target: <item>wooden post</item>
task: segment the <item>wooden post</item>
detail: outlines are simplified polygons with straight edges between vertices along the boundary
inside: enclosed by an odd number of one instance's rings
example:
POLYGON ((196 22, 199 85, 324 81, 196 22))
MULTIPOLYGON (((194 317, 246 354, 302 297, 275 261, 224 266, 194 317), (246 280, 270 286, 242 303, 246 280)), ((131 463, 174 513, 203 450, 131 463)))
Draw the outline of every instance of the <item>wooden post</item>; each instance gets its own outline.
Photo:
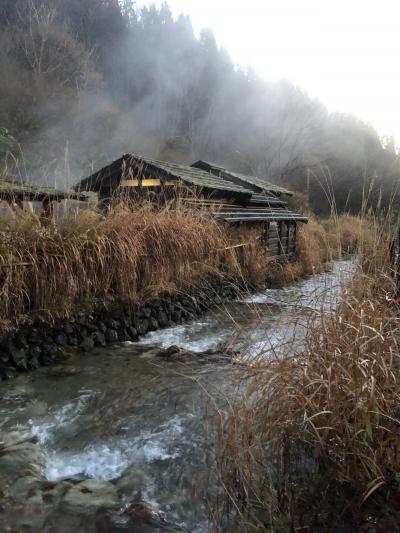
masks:
POLYGON ((40 217, 41 223, 44 225, 48 225, 53 222, 54 218, 54 208, 52 200, 48 197, 47 197, 42 200, 42 204, 43 210, 40 217))
POLYGON ((291 222, 289 221, 286 223, 287 227, 287 241, 286 252, 289 257, 290 249, 290 240, 291 226, 291 222))
POLYGON ((264 232, 263 241, 264 245, 268 248, 269 244, 269 222, 266 222, 264 228, 264 232))
POLYGON ((279 255, 281 255, 284 253, 283 242, 282 243, 283 235, 283 222, 280 221, 278 224, 278 229, 279 247, 279 255))

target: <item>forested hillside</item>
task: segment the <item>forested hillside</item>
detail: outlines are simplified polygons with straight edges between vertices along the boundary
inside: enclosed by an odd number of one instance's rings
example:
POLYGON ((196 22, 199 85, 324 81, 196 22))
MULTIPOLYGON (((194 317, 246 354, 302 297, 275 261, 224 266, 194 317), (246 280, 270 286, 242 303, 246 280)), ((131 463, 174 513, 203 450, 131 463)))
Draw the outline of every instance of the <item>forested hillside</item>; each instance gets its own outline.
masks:
POLYGON ((201 158, 278 182, 283 182, 305 193, 314 209, 321 212, 328 209, 328 200, 321 184, 333 183, 339 209, 360 208, 363 187, 373 184, 373 197, 377 200, 382 189, 386 201, 399 179, 399 160, 392 140, 383 142, 372 127, 351 116, 328 113, 324 106, 288 82, 267 82, 253 72, 235 67, 226 50, 219 49, 211 31, 206 29, 196 38, 189 19, 182 16, 175 21, 167 5, 138 10, 130 0, 3 0, 0 7, 0 66, 2 73, 0 94, 0 157, 7 162, 6 172, 66 187, 89 171, 128 151, 159 158, 188 162, 201 158))

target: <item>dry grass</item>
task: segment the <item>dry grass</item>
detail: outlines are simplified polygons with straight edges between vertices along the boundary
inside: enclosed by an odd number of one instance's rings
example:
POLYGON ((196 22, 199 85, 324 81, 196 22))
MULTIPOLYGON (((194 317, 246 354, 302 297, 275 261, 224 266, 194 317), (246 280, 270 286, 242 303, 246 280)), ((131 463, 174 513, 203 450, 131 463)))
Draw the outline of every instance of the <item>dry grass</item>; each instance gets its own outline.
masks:
MULTIPOLYGON (((221 490, 215 511, 218 525, 230 518, 230 530, 260 531, 265 530, 292 531, 298 527, 314 531, 328 530, 349 506, 353 511, 376 492, 389 487, 400 471, 400 366, 398 300, 388 258, 388 225, 368 222, 368 236, 358 231, 356 239, 360 253, 368 251, 367 261, 362 260, 351 284, 344 290, 336 310, 332 313, 323 308, 309 322, 304 345, 300 350, 293 345, 291 356, 283 357, 260 354, 259 358, 244 366, 236 377, 245 390, 232 405, 227 417, 221 417, 218 447, 218 474, 221 490)), ((343 231, 348 243, 355 244, 354 234, 347 229, 350 218, 346 217, 343 231)))
POLYGON ((226 258, 228 271, 232 271, 239 272, 242 280, 249 288, 254 289, 264 286, 268 278, 269 265, 268 256, 265 245, 260 238, 263 232, 263 226, 253 225, 249 226, 225 226, 224 230, 228 241, 231 247, 228 251, 226 258))
POLYGON ((264 228, 255 226, 227 229, 227 237, 229 242, 233 244, 247 244, 242 248, 234 249, 233 259, 241 273, 243 280, 254 288, 259 288, 266 283, 272 286, 281 286, 322 270, 327 262, 340 257, 340 248, 338 244, 340 237, 340 224, 331 221, 322 225, 311 215, 307 224, 299 224, 298 229, 297 257, 296 261, 287 261, 284 256, 278 261, 273 257, 269 257, 265 245, 260 237, 264 228))
POLYGON ((269 259, 262 238, 262 227, 225 227, 212 220, 207 213, 188 211, 181 207, 157 209, 150 202, 145 202, 133 210, 119 202, 106 217, 92 209, 70 213, 56 223, 43 228, 35 213, 23 212, 7 226, 4 221, 0 236, 0 287, 1 293, 0 324, 5 328, 17 325, 20 321, 33 316, 42 315, 47 318, 72 316, 80 311, 89 312, 96 308, 113 304, 128 306, 157 296, 162 293, 181 291, 210 275, 240 278, 243 285, 253 289, 261 287, 265 284, 282 284, 319 270, 325 261, 337 255, 331 248, 333 239, 327 230, 313 219, 299 231, 298 261, 294 263, 278 263, 269 259))
POLYGON ((183 290, 186 285, 195 283, 211 273, 220 272, 225 248, 227 244, 225 235, 216 223, 202 216, 166 209, 156 212, 149 205, 133 212, 120 206, 106 217, 92 210, 81 211, 53 226, 44 229, 33 216, 20 218, 17 225, 1 233, 0 253, 1 297, 0 320, 4 323, 8 321, 16 322, 17 318, 38 313, 45 313, 52 316, 68 316, 80 309, 89 309, 114 302, 125 305, 144 300, 165 291, 183 290))

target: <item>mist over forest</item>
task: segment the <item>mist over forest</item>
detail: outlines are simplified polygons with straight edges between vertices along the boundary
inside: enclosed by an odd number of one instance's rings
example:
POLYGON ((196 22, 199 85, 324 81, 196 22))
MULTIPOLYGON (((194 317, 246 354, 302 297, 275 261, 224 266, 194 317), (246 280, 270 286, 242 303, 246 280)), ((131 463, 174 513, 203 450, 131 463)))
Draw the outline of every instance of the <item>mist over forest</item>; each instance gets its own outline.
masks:
POLYGON ((326 191, 332 185, 339 210, 359 210, 364 189, 371 190, 371 202, 388 201, 399 180, 400 166, 393 139, 381 139, 373 127, 353 116, 327 112, 325 106, 288 81, 272 82, 262 79, 254 71, 235 66, 227 51, 218 47, 212 31, 206 28, 196 37, 189 17, 181 16, 175 20, 167 4, 140 9, 130 0, 2 0, 0 8, 0 66, 2 73, 0 88, 0 156, 3 161, 3 175, 13 175, 65 188, 70 186, 83 176, 128 152, 189 164, 201 158, 232 169, 284 184, 303 194, 316 212, 328 212, 330 193, 326 191))

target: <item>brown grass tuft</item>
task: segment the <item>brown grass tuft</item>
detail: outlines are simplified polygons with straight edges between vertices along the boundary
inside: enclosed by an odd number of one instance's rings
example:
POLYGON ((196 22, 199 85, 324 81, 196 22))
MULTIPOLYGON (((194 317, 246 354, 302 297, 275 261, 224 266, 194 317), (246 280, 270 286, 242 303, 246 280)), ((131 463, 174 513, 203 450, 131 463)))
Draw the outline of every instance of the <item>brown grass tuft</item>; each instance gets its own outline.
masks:
POLYGON ((214 221, 201 215, 169 210, 155 211, 148 205, 134 212, 119 206, 105 217, 92 210, 81 211, 55 225, 44 228, 25 219, 19 220, 17 225, 1 233, 0 252, 0 277, 1 297, 0 320, 16 322, 18 318, 39 313, 66 318, 78 310, 91 310, 95 306, 113 303, 129 304, 150 298, 164 291, 178 291, 215 271, 220 271, 224 252, 227 242, 224 233, 214 221))
MULTIPOLYGON (((322 307, 319 313, 310 320, 303 347, 299 350, 294 343, 291 352, 287 357, 260 355, 258 359, 245 364, 236 377, 245 390, 232 405, 229 415, 220 421, 217 461, 221 492, 216 506, 219 525, 230 516, 232 530, 238 526, 246 530, 291 530, 298 527, 307 527, 314 531, 327 530, 350 507, 353 512, 378 490, 388 489, 400 470, 400 345, 397 288, 394 283, 389 260, 389 232, 387 223, 379 224, 362 221, 361 228, 369 226, 369 232, 348 230, 348 224, 355 222, 346 216, 342 231, 348 245, 357 245, 361 255, 368 250, 368 256, 362 255, 359 266, 350 285, 344 289, 337 308, 332 312, 322 307)), ((316 258, 307 252, 307 265, 312 265, 316 258)), ((312 234, 321 235, 315 225, 312 234)), ((303 233, 303 240, 310 236, 303 233)))

